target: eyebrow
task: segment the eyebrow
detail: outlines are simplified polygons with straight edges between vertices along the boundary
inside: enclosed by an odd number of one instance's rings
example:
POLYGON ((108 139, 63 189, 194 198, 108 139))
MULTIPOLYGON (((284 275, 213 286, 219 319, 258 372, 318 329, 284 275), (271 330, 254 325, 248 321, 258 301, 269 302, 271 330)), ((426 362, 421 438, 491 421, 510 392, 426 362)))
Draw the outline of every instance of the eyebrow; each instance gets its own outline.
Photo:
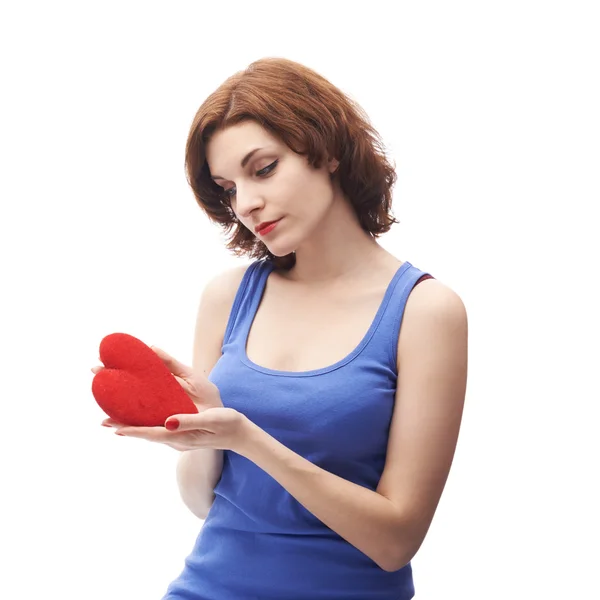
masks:
MULTIPOLYGON (((242 168, 244 168, 252 156, 258 151, 262 149, 264 149, 259 147, 254 149, 247 153, 240 163, 242 168)), ((218 175, 214 175, 210 177, 212 178, 210 179, 227 179, 223 177, 218 175)))

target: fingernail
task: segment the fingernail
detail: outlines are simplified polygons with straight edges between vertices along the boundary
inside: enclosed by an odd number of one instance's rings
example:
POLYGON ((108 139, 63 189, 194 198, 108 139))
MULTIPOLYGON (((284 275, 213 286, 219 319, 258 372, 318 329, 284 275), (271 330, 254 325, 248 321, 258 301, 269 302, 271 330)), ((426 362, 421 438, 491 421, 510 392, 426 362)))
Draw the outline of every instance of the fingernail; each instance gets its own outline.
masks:
POLYGON ((179 419, 170 419, 172 420, 166 422, 165 425, 167 429, 172 431, 177 429, 178 428, 180 424, 178 420, 179 419))

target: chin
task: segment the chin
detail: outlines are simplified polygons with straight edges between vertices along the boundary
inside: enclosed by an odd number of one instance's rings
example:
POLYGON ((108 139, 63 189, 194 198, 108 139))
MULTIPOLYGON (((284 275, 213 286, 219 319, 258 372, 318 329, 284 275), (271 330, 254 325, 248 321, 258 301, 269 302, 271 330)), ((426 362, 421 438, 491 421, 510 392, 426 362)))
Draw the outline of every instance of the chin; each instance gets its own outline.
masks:
POLYGON ((281 249, 273 247, 267 246, 268 249, 275 257, 282 258, 291 254, 296 251, 295 250, 291 249, 281 249))
POLYGON ((278 243, 274 240, 273 242, 268 244, 263 242, 267 248, 274 256, 279 257, 284 257, 296 251, 296 247, 289 244, 278 243))

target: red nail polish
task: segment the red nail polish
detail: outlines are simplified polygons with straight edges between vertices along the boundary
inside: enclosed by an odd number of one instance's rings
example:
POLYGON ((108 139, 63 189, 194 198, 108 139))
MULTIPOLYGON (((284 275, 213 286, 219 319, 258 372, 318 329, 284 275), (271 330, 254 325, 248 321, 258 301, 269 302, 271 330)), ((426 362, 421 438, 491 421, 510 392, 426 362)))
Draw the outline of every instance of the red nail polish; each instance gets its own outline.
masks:
POLYGON ((176 419, 170 419, 172 420, 165 422, 165 426, 167 429, 172 431, 177 429, 178 428, 180 424, 178 420, 176 419))

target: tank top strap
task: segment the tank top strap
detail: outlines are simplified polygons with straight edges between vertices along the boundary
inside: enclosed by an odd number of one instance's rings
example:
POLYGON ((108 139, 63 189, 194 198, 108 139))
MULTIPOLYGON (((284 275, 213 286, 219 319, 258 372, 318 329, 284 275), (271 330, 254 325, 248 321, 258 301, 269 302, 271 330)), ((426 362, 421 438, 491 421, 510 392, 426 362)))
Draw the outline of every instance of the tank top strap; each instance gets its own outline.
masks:
MULTIPOLYGON (((360 358, 372 364, 382 365, 396 373, 398 339, 406 302, 411 291, 420 280, 426 278, 434 278, 431 274, 421 270, 408 261, 405 261, 392 279, 372 328, 365 346, 361 346, 360 358)), ((262 297, 267 278, 274 268, 274 264, 266 259, 259 259, 250 264, 241 281, 232 306, 224 337, 222 352, 226 351, 226 345, 239 351, 238 346, 244 343, 262 297)))
POLYGON ((431 274, 421 270, 408 261, 405 261, 398 271, 384 300, 383 313, 370 342, 363 353, 365 358, 370 362, 375 362, 379 364, 385 364, 397 375, 397 349, 401 324, 406 304, 410 293, 421 279, 434 278, 431 274))
POLYGON ((231 310, 224 336, 222 353, 227 345, 235 345, 242 342, 249 327, 260 302, 266 279, 274 267, 273 263, 265 259, 260 259, 251 263, 246 270, 238 288, 231 310))

